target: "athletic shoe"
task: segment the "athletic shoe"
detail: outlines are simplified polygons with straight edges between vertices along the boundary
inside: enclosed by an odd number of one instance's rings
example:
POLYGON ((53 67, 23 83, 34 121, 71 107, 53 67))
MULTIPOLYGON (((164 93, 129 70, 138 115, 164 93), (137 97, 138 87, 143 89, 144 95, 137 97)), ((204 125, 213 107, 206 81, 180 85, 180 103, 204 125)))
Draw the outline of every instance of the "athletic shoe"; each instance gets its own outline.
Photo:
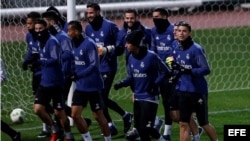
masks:
POLYGON ((199 126, 198 128, 199 132, 199 137, 201 137, 201 135, 202 135, 204 130, 203 129, 203 128, 199 126))
POLYGON ((155 129, 160 133, 161 133, 161 129, 163 125, 164 121, 165 120, 159 119, 158 123, 155 125, 154 126, 155 129))
POLYGON ((41 133, 36 137, 39 138, 44 138, 52 136, 51 135, 51 133, 47 131, 43 131, 42 129, 41 133))
POLYGON ((125 136, 125 139, 130 140, 137 140, 135 139, 139 138, 139 134, 136 128, 133 128, 133 129, 127 132, 125 136))
POLYGON ((59 137, 58 139, 58 134, 56 133, 52 133, 51 136, 50 141, 58 141, 59 137))
POLYGON ((64 139, 64 141, 75 141, 75 139, 73 138, 71 139, 64 139))
MULTIPOLYGON (((112 136, 114 136, 118 134, 118 131, 114 125, 110 126, 109 127, 111 135, 112 136)), ((103 136, 103 133, 100 135, 103 136)))
POLYGON ((160 141, 171 141, 171 139, 170 135, 162 135, 159 140, 160 141))
POLYGON ((132 123, 133 115, 131 113, 127 113, 124 117, 123 119, 124 123, 124 133, 127 133, 128 132, 130 128, 132 123))
POLYGON ((15 133, 17 134, 11 139, 14 141, 21 141, 21 133, 19 132, 15 133))
POLYGON ((109 127, 111 135, 112 136, 119 134, 118 133, 118 131, 114 125, 113 125, 109 127))

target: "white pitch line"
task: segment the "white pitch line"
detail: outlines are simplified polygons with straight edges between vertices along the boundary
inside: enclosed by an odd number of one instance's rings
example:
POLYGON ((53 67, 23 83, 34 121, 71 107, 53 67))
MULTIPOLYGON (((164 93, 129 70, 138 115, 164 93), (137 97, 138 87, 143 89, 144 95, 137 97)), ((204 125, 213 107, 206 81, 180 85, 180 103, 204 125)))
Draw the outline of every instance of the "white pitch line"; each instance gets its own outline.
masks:
MULTIPOLYGON (((250 112, 250 109, 239 109, 237 110, 229 110, 219 111, 209 112, 209 115, 213 115, 225 113, 234 113, 247 111, 250 112)), ((17 129, 18 131, 22 131, 31 130, 43 128, 40 126, 35 126, 37 127, 25 128, 17 129)), ((113 120, 117 122, 123 121, 121 120, 113 120)), ((162 118, 165 116, 158 116, 162 118)), ((95 122, 97 121, 92 121, 95 122)))

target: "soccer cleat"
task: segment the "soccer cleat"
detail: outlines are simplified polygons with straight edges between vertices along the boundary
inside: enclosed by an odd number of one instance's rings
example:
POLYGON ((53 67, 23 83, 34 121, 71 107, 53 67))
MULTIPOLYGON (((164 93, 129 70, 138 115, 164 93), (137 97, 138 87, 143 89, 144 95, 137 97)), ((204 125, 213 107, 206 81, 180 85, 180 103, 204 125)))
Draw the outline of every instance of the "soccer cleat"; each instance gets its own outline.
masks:
POLYGON ((201 135, 202 135, 204 130, 203 129, 203 128, 199 126, 198 128, 199 132, 199 137, 201 137, 201 135))
POLYGON ((65 137, 64 141, 75 141, 75 139, 74 138, 70 139, 66 139, 65 137))
POLYGON ((56 133, 52 133, 51 136, 50 141, 58 141, 59 137, 58 139, 58 134, 56 133))
POLYGON ((159 119, 158 123, 154 125, 154 128, 160 133, 161 133, 161 129, 164 122, 164 120, 160 119, 159 119))
POLYGON ((127 113, 124 117, 123 119, 124 123, 124 133, 127 133, 128 132, 130 128, 132 123, 133 115, 131 113, 127 113))
POLYGON ((51 133, 47 131, 41 131, 41 133, 36 137, 39 138, 44 138, 52 136, 51 135, 51 133))
POLYGON ((139 138, 139 134, 136 128, 133 128, 133 129, 127 132, 125 136, 125 139, 130 140, 137 140, 135 139, 139 138))
POLYGON ((119 134, 118 133, 118 131, 114 125, 113 125, 109 127, 111 135, 112 136, 119 134))
POLYGON ((170 135, 162 135, 159 140, 160 141, 171 141, 171 139, 170 135))
POLYGON ((19 132, 15 133, 17 134, 11 139, 14 141, 21 141, 21 133, 19 132))

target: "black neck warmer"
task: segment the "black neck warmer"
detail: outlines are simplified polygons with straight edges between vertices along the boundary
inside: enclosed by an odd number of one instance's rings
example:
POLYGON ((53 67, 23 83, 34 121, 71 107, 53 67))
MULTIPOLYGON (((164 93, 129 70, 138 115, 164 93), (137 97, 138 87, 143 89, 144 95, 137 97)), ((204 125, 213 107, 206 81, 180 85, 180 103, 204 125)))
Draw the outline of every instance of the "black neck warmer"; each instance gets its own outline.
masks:
POLYGON ((167 27, 170 25, 170 21, 169 23, 168 19, 154 18, 153 21, 158 33, 160 33, 160 34, 166 31, 167 27))
POLYGON ((99 14, 99 16, 97 16, 93 19, 94 20, 88 23, 92 26, 93 29, 97 31, 98 30, 101 28, 103 21, 103 16, 102 18, 99 14))
POLYGON ((133 57, 139 60, 143 58, 147 55, 147 50, 149 50, 145 47, 140 47, 140 49, 138 53, 132 53, 133 57))
POLYGON ((80 46, 80 44, 84 41, 84 37, 81 33, 80 36, 77 38, 73 38, 72 40, 75 46, 74 47, 76 48, 80 46))
POLYGON ((56 35, 57 33, 61 31, 61 27, 57 24, 55 24, 49 27, 49 31, 52 35, 56 35))
POLYGON ((191 37, 189 36, 187 39, 181 42, 179 42, 179 47, 184 50, 185 50, 191 47, 191 44, 192 46, 194 42, 193 41, 191 37))

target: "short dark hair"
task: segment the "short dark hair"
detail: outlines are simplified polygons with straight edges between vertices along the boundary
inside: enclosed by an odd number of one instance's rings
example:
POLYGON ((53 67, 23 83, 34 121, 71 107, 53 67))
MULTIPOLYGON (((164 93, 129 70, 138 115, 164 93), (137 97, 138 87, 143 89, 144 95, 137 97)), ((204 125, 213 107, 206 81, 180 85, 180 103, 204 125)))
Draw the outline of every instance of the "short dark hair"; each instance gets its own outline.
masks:
POLYGON ((160 15, 169 17, 169 11, 162 7, 158 7, 154 9, 153 12, 159 12, 160 14, 160 15))
POLYGON ((126 14, 127 13, 132 13, 136 16, 134 17, 137 17, 138 13, 136 9, 135 9, 129 8, 131 9, 127 9, 124 13, 126 14))
POLYGON ((92 8, 96 11, 101 11, 101 9, 98 3, 90 2, 87 4, 87 8, 92 8))
POLYGON ((178 26, 183 26, 187 27, 190 32, 191 32, 192 28, 191 30, 191 25, 188 23, 184 21, 180 22, 178 26))
POLYGON ((41 18, 41 14, 38 12, 33 11, 27 14, 27 18, 30 18, 34 21, 37 19, 41 18))
POLYGON ((46 27, 47 27, 47 25, 46 21, 40 18, 36 20, 35 23, 36 24, 41 24, 46 27))
POLYGON ((68 26, 71 25, 73 29, 75 29, 81 32, 83 31, 82 27, 81 22, 74 20, 72 22, 71 20, 68 24, 68 26))
POLYGON ((59 21, 60 17, 60 15, 57 15, 59 14, 54 11, 47 11, 43 13, 42 12, 42 17, 45 18, 51 19, 57 21, 59 21))

